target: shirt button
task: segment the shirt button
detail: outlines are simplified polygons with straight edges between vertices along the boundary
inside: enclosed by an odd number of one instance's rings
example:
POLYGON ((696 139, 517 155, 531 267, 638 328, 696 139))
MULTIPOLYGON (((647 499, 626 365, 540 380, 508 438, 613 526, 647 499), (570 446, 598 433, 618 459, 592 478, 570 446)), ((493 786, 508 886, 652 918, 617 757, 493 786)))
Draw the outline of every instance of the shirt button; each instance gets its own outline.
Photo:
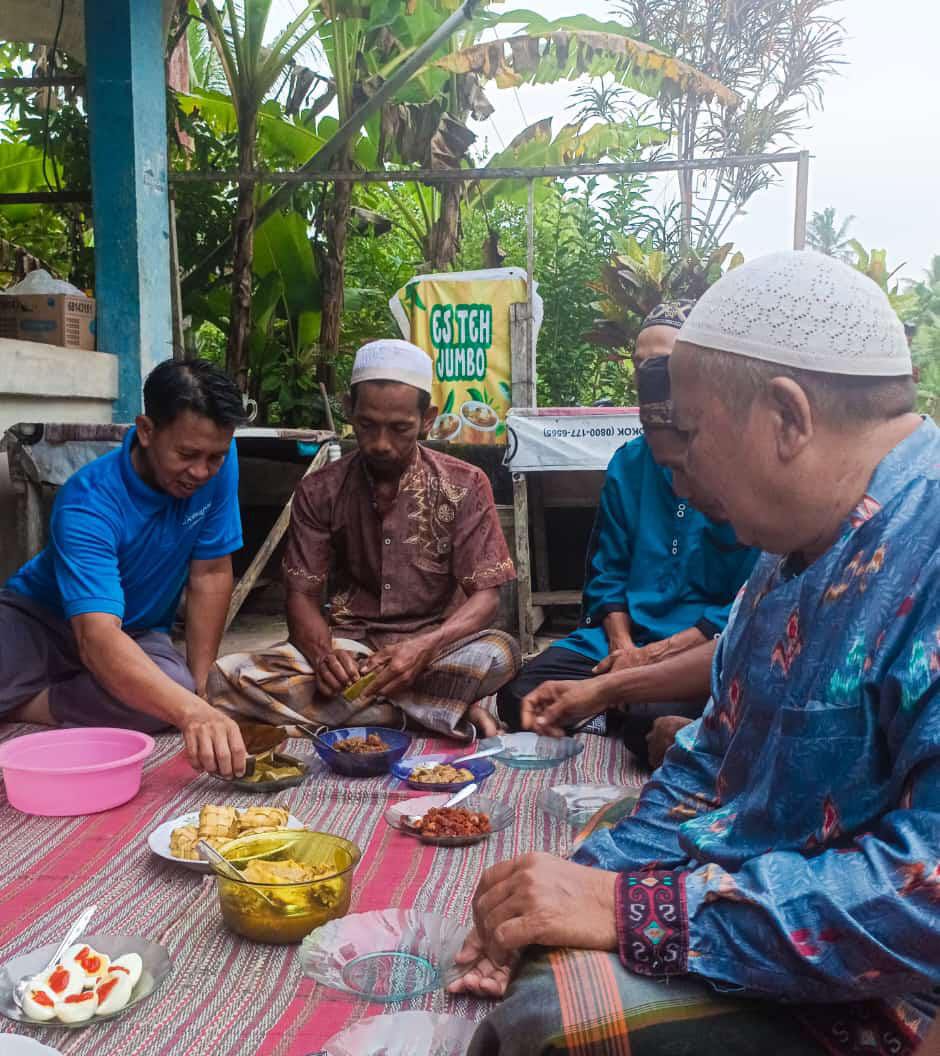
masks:
POLYGON ((389 591, 391 589, 391 585, 390 583, 386 583, 382 586, 385 591, 389 591))
POLYGON ((384 540, 384 544, 387 546, 391 544, 392 541, 390 537, 386 537, 384 540))

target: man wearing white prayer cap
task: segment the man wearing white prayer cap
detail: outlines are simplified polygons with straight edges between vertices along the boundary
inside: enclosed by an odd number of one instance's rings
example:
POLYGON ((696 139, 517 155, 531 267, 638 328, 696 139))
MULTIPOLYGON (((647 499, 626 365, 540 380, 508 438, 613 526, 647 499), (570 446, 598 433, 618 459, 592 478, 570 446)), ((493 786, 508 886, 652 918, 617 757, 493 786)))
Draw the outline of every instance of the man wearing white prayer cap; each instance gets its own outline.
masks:
POLYGON ((518 646, 507 633, 489 628, 498 609, 499 588, 515 576, 487 477, 477 467, 419 444, 438 412, 431 404, 432 364, 424 350, 404 340, 383 339, 364 344, 355 357, 346 407, 359 449, 304 479, 295 492, 283 565, 290 641, 264 651, 222 658, 211 674, 209 688, 211 702, 247 721, 273 725, 286 724, 299 713, 308 720, 336 727, 347 723, 398 726, 408 720, 435 732, 463 739, 497 732, 496 720, 478 703, 516 675, 520 662, 518 646))
POLYGON ((454 988, 507 997, 481 1026, 469 1050, 472 1056, 571 1052, 692 1053, 696 1055, 918 1053, 937 1007, 940 948, 940 429, 913 412, 915 395, 905 335, 883 292, 867 278, 831 258, 789 251, 754 260, 718 280, 690 313, 670 362, 674 422, 686 440, 673 462, 676 488, 726 514, 740 539, 765 549, 735 606, 714 658, 712 698, 702 718, 682 730, 630 814, 618 804, 593 819, 571 862, 540 854, 495 866, 484 876, 473 903, 476 928, 460 958, 476 965, 454 988))

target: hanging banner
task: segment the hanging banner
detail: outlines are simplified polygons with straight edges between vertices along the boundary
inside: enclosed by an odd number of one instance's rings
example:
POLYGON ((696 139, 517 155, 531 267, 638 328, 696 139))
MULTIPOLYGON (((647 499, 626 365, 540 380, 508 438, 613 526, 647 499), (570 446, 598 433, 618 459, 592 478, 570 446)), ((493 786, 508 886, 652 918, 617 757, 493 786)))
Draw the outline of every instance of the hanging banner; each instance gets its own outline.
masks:
MULTIPOLYGON (((476 271, 417 276, 396 293, 389 305, 404 337, 425 350, 434 360, 433 404, 440 410, 428 438, 435 440, 461 443, 506 444, 505 418, 511 404, 511 384, 510 304, 527 301, 526 271, 511 267, 476 271)), ((542 300, 534 291, 533 300, 536 340, 542 317, 542 300)))
POLYGON ((504 462, 512 472, 567 471, 586 470, 604 471, 618 448, 641 435, 643 431, 637 407, 600 407, 596 408, 544 408, 536 410, 513 410, 507 421, 508 441, 504 462))

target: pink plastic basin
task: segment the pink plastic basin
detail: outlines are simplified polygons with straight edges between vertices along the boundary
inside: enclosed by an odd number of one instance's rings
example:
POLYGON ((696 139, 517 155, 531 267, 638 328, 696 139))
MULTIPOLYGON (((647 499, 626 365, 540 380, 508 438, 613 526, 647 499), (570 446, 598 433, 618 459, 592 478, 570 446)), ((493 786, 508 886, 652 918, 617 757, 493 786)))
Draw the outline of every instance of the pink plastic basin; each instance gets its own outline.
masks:
POLYGON ((25 735, 14 739, 0 746, 0 760, 7 796, 11 805, 24 813, 47 816, 72 816, 100 812, 125 803, 136 795, 140 787, 144 760, 154 749, 154 740, 142 732, 104 727, 62 729, 25 735))

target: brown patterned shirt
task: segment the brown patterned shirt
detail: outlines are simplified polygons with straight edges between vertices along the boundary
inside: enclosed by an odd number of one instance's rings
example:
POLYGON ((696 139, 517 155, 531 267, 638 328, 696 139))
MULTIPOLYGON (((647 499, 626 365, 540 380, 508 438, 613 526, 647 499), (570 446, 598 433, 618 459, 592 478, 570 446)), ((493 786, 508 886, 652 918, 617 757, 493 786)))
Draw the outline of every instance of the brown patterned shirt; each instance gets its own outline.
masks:
POLYGON ((516 576, 499 521, 489 481, 480 469, 446 454, 419 446, 414 463, 401 479, 396 503, 383 518, 376 509, 372 485, 360 453, 354 452, 302 480, 295 492, 283 569, 287 589, 321 596, 328 581, 331 591, 330 622, 343 636, 380 645, 439 624, 462 590, 465 595, 511 581, 516 576))

